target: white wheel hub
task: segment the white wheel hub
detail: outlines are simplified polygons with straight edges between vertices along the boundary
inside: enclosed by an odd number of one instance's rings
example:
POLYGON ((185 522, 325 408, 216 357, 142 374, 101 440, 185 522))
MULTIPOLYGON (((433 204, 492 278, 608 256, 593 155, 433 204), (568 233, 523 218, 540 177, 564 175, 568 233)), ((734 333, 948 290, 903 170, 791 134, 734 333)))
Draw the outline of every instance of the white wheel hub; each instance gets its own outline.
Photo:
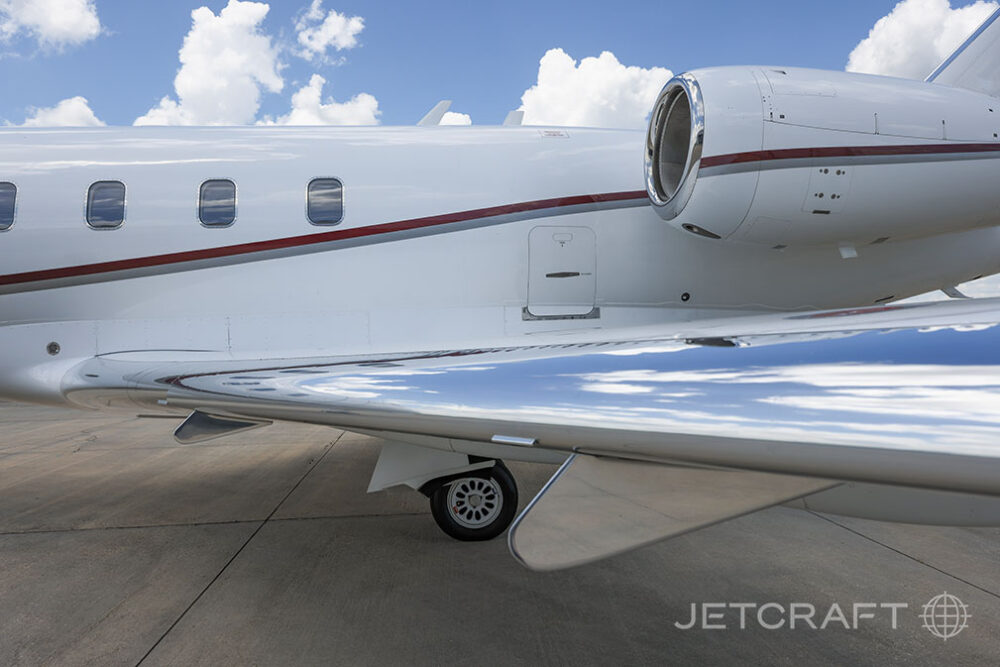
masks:
POLYGON ((473 529, 481 528, 491 523, 500 512, 503 502, 503 494, 498 484, 493 479, 475 478, 471 477, 458 479, 451 483, 448 495, 448 509, 453 520, 460 525, 473 529))

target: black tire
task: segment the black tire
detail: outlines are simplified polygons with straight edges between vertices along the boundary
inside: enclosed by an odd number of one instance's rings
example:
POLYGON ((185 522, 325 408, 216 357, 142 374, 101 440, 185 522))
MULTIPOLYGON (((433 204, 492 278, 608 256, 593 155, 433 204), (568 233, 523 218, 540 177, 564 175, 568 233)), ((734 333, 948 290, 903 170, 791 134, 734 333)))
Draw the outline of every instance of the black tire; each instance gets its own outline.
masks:
POLYGON ((451 480, 437 489, 430 497, 431 511, 438 526, 448 535, 461 541, 479 541, 491 539, 503 533, 509 526, 516 515, 518 500, 516 483, 511 472, 499 461, 494 467, 486 471, 477 471, 467 476, 451 480))

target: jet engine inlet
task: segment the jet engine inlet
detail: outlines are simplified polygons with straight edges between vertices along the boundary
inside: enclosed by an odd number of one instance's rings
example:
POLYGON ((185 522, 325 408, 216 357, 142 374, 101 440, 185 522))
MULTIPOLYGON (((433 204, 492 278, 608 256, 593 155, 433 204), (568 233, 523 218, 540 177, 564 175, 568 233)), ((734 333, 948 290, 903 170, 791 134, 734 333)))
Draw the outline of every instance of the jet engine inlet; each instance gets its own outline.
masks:
POLYGON ((704 109, 700 88, 695 78, 689 74, 682 74, 669 80, 661 91, 653 108, 647 133, 645 163, 647 194, 660 216, 666 220, 671 220, 682 211, 693 191, 701 158, 704 136, 704 109))
POLYGON ((654 170, 654 182, 658 196, 664 200, 669 200, 675 195, 683 177, 689 154, 691 129, 690 124, 690 107, 687 95, 683 90, 678 90, 671 100, 658 130, 656 154, 653 166, 654 170))

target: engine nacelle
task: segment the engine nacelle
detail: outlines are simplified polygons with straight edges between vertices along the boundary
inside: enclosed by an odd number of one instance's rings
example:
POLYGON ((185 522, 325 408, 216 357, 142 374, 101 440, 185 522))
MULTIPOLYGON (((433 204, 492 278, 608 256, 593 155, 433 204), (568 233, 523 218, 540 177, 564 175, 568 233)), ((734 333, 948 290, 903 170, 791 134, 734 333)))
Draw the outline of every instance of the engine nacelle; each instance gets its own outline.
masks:
POLYGON ((697 70, 674 77, 663 88, 653 108, 646 140, 646 187, 652 205, 671 225, 708 238, 763 244, 780 249, 790 246, 837 244, 856 246, 953 232, 1000 223, 1000 100, 973 92, 928 83, 867 75, 789 68, 732 67, 697 70))

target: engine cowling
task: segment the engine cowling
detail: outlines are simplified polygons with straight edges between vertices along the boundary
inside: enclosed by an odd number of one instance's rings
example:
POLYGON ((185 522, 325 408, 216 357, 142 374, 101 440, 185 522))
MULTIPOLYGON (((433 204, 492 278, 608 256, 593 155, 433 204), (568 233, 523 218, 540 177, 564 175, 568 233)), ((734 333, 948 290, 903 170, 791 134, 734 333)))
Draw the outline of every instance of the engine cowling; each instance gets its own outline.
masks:
POLYGON ((801 69, 743 67, 697 70, 676 76, 663 87, 651 114, 645 149, 645 178, 650 202, 664 220, 678 228, 711 239, 764 244, 777 248, 834 244, 858 246, 1000 224, 1000 118, 1000 101, 977 93, 933 84, 885 77, 801 69))

